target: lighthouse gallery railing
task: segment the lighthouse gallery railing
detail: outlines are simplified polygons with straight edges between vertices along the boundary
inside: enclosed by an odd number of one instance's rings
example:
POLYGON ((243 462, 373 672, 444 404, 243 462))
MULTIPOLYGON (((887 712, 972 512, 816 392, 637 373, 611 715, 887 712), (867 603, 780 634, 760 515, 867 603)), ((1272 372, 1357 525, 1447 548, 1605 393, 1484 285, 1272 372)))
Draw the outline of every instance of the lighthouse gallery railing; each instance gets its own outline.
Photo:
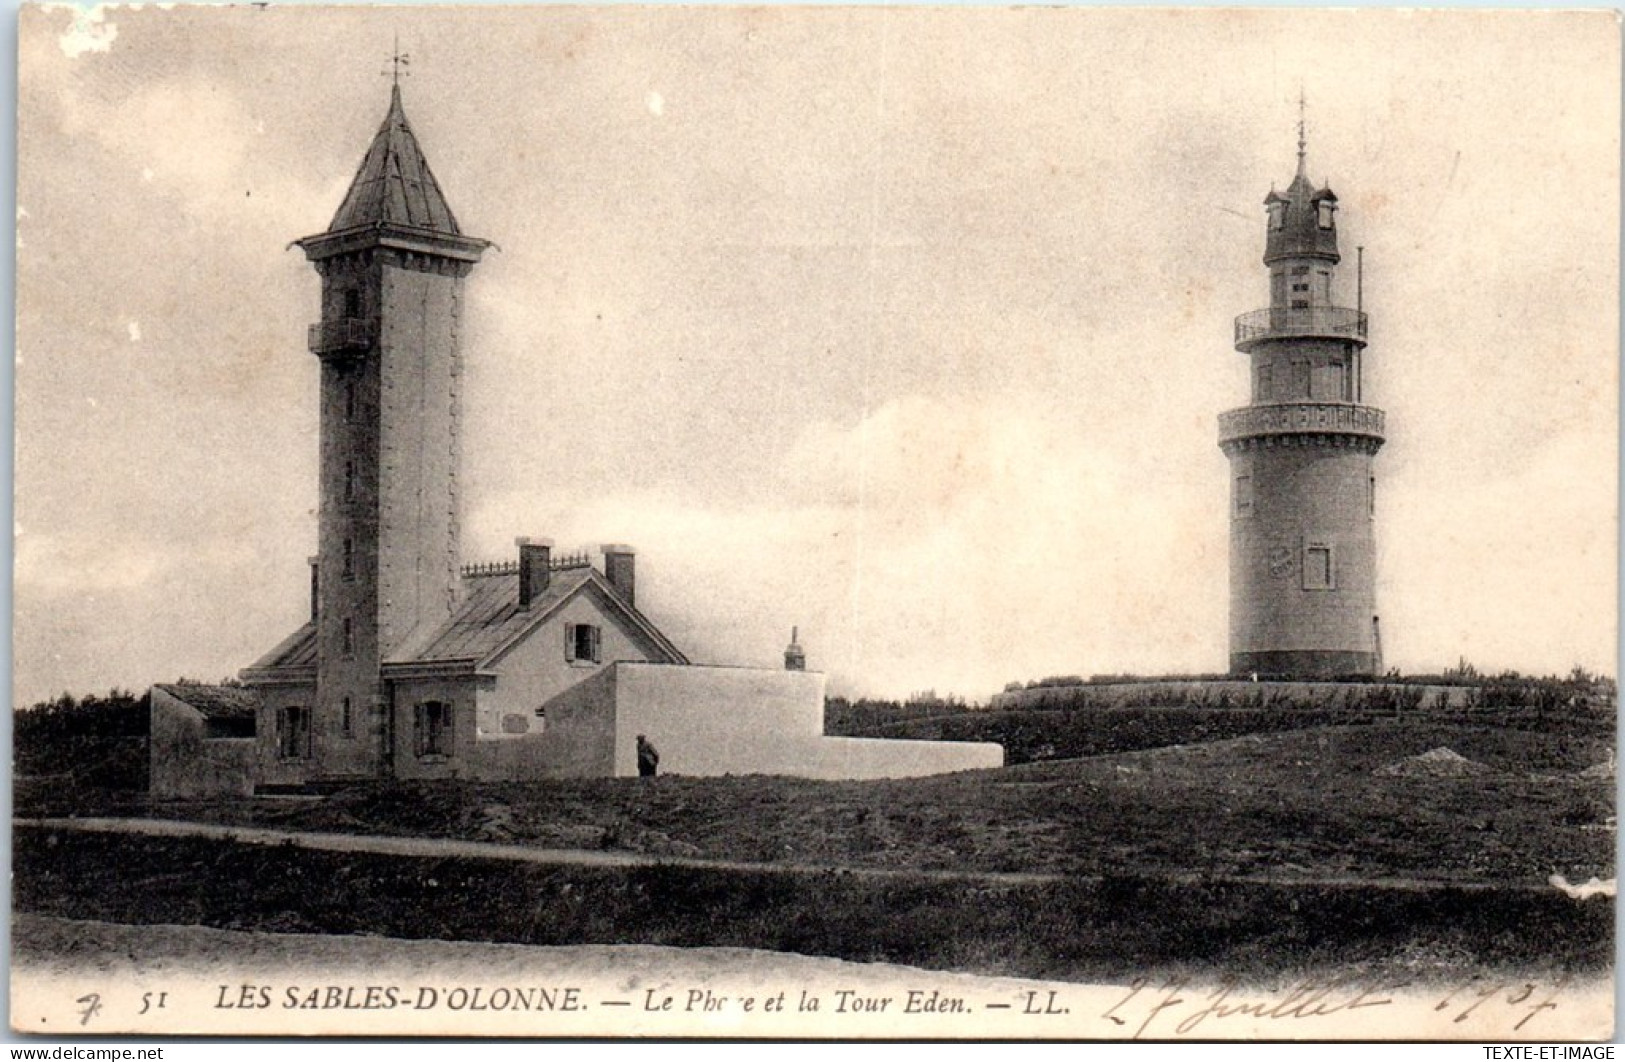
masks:
POLYGON ((1361 436, 1380 441, 1385 435, 1385 413, 1380 409, 1356 404, 1306 401, 1249 406, 1221 413, 1219 419, 1220 443, 1248 437, 1324 433, 1361 436))
POLYGON ((1326 306, 1305 308, 1268 308, 1245 313, 1235 318, 1235 341, 1237 345, 1278 337, 1321 336, 1364 340, 1367 336, 1368 315, 1352 308, 1326 306))

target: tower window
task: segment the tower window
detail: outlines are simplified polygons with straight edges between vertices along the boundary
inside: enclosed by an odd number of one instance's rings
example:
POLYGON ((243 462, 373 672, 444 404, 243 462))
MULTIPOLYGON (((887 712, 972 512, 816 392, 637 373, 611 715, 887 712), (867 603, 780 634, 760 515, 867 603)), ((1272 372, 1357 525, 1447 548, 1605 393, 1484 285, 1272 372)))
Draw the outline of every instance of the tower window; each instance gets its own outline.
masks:
POLYGON ((353 421, 356 414, 356 388, 353 380, 346 380, 344 398, 344 414, 346 421, 353 421))
POLYGON ((1255 401, 1266 401, 1270 399, 1273 388, 1273 373, 1272 366, 1268 364, 1259 365, 1256 373, 1255 396, 1255 401))
POLYGON ((1296 359, 1291 362, 1292 376, 1292 398, 1311 398, 1311 366, 1309 361, 1305 359, 1296 359))
POLYGON ((1326 591, 1335 589, 1335 574, 1332 545, 1323 541, 1305 541, 1303 556, 1303 589, 1307 591, 1326 591))
POLYGON ((347 616, 342 622, 341 643, 341 651, 344 658, 354 658, 354 635, 352 619, 347 616))
POLYGON ((1272 203, 1268 209, 1268 224, 1271 231, 1280 230, 1284 224, 1284 205, 1280 203, 1272 203))
POLYGON ((344 292, 344 315, 353 319, 361 316, 361 292, 355 288, 349 288, 344 292))
POLYGON ((1322 229, 1329 229, 1333 227, 1333 220, 1334 206, 1328 201, 1322 200, 1318 205, 1318 226, 1322 229))
POLYGON ((354 578, 354 550, 353 539, 345 538, 342 544, 342 576, 346 581, 354 578))
POLYGON ((345 737, 353 736, 353 725, 352 702, 351 697, 344 697, 341 702, 340 725, 341 732, 345 737))
POLYGON ((1309 283, 1294 283, 1292 286, 1292 292, 1309 292, 1309 283))
POLYGON ((1313 392, 1311 397, 1318 401, 1345 401, 1349 399, 1348 389, 1349 379, 1346 365, 1339 359, 1334 359, 1326 365, 1316 367, 1312 370, 1313 384, 1313 392))
POLYGON ((1234 486, 1234 514, 1238 519, 1252 516, 1254 503, 1252 477, 1246 473, 1235 477, 1234 486))
POLYGON ((1368 515, 1373 518, 1375 514, 1375 495, 1376 485, 1375 476, 1370 476, 1368 483, 1368 515))
POLYGON ((1335 359, 1332 363, 1332 367, 1335 372, 1338 385, 1338 398, 1343 401, 1353 401, 1352 386, 1352 367, 1350 363, 1342 359, 1335 359))
POLYGON ((354 461, 348 459, 345 463, 344 477, 343 496, 345 500, 349 500, 353 499, 355 479, 355 466, 354 461))

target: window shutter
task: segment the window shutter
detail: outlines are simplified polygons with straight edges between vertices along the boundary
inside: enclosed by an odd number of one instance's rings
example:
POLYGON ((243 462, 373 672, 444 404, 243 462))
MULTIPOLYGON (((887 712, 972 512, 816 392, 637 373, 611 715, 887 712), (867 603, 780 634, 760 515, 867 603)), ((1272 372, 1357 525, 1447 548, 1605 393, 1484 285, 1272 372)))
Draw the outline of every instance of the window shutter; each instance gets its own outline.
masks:
POLYGON ((303 756, 308 759, 312 753, 312 711, 307 708, 301 713, 303 722, 302 741, 303 756))
POLYGON ((451 755, 455 752, 454 731, 455 707, 453 702, 444 702, 441 707, 443 723, 442 739, 439 744, 439 751, 446 755, 451 755))
POLYGON ((596 626, 589 627, 591 648, 591 660, 595 663, 599 663, 601 658, 600 649, 600 640, 601 628, 596 626))
POLYGON ((426 706, 418 703, 414 711, 414 739, 415 755, 420 757, 425 754, 425 722, 426 706))
POLYGON ((565 640, 565 659, 572 663, 576 658, 575 652, 576 644, 575 640, 576 628, 574 624, 567 624, 564 626, 565 640))

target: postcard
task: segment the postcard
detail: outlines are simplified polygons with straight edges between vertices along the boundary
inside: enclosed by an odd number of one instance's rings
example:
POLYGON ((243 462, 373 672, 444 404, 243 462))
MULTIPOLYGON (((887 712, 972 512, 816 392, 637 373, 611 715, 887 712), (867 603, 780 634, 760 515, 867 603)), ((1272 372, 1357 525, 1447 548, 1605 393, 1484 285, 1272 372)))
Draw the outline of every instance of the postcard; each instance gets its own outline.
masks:
POLYGON ((23 9, 18 129, 12 1027, 17 1034, 1016 1039, 1608 1040, 1614 1029, 1620 37, 1616 12, 875 7, 168 6, 23 9))

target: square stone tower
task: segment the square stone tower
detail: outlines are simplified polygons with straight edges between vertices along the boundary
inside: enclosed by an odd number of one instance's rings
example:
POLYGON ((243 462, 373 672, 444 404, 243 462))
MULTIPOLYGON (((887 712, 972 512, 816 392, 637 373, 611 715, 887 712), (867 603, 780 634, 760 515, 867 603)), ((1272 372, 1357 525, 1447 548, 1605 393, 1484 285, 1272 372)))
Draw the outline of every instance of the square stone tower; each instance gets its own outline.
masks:
POLYGON ((1366 313, 1334 304, 1334 272, 1339 260, 1336 223, 1337 199, 1328 186, 1316 190, 1306 176, 1304 136, 1300 125, 1297 175, 1283 194, 1272 189, 1267 198, 1266 264, 1270 277, 1270 305, 1235 319, 1235 347, 1251 359, 1252 403, 1220 415, 1220 444, 1230 461, 1230 669, 1233 674, 1304 678, 1376 674, 1381 668, 1378 618, 1375 609, 1375 456, 1384 441, 1384 413, 1363 403, 1362 369, 1368 333, 1366 313))
POLYGON ((419 629, 439 625, 451 615, 460 584, 458 481, 461 359, 459 330, 464 280, 489 243, 462 234, 408 123, 396 83, 387 114, 327 232, 297 241, 322 277, 321 319, 310 328, 309 348, 321 360, 319 552, 316 567, 316 693, 310 721, 310 753, 315 777, 374 776, 386 768, 388 741, 379 667, 419 629))

